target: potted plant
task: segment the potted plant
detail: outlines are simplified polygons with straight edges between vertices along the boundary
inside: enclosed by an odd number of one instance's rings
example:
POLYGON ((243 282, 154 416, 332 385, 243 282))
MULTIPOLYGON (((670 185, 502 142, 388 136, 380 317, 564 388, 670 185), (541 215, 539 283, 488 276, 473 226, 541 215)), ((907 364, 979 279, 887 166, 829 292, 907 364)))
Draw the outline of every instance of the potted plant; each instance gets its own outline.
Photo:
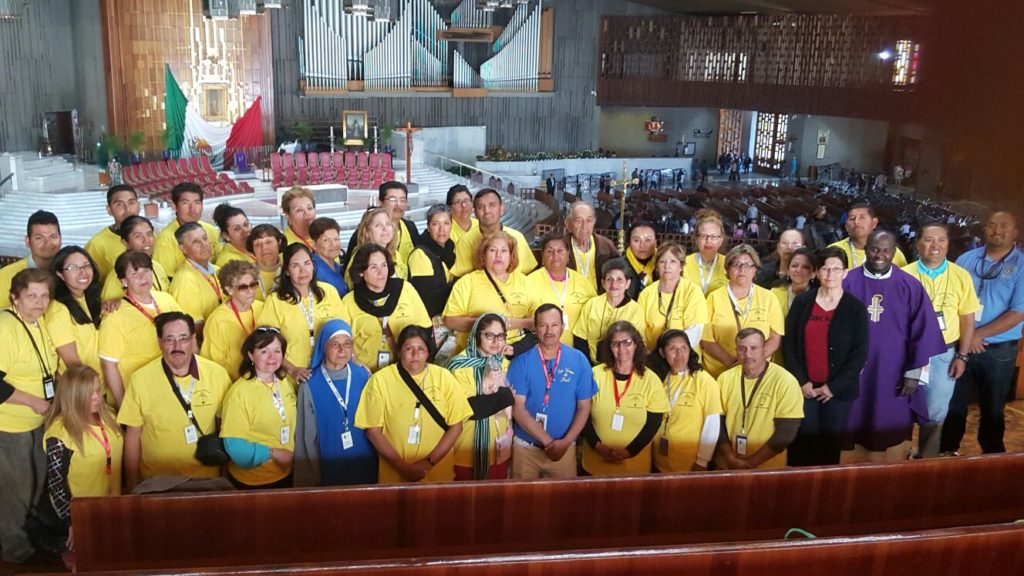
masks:
POLYGON ((131 151, 131 164, 136 164, 141 163, 142 149, 145 139, 144 133, 141 131, 135 131, 130 133, 128 140, 128 146, 131 151))
POLYGON ((117 157, 122 148, 120 138, 113 134, 108 134, 104 133, 100 139, 99 160, 98 164, 103 167, 107 166, 108 161, 117 157))
POLYGON ((311 141, 313 133, 313 128, 310 122, 303 120, 295 123, 292 131, 299 145, 296 151, 311 149, 311 141))
POLYGON ((394 129, 394 125, 387 123, 379 125, 378 134, 378 147, 382 152, 386 152, 394 155, 395 150, 391 143, 391 139, 394 129))
POLYGON ((166 161, 172 157, 172 151, 170 147, 171 141, 171 137, 169 129, 164 129, 161 133, 162 155, 162 159, 166 161))

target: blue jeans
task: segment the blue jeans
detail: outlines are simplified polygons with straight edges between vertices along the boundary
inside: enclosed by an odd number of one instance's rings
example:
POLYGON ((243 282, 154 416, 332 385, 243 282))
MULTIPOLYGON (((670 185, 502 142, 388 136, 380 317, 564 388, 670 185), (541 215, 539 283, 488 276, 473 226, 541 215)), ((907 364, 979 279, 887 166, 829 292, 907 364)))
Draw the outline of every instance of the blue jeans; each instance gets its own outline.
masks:
POLYGON ((958 451, 965 431, 967 411, 972 387, 977 387, 980 418, 978 441, 984 453, 1005 453, 1003 438, 1005 428, 1004 409, 1013 381, 1017 351, 1017 341, 988 346, 984 353, 971 355, 964 375, 957 380, 942 433, 941 452, 958 451))
POLYGON ((942 423, 946 418, 949 408, 950 400, 954 392, 956 381, 949 376, 949 367, 955 357, 956 347, 951 347, 944 353, 931 357, 929 363, 929 383, 923 387, 927 405, 929 423, 942 423))

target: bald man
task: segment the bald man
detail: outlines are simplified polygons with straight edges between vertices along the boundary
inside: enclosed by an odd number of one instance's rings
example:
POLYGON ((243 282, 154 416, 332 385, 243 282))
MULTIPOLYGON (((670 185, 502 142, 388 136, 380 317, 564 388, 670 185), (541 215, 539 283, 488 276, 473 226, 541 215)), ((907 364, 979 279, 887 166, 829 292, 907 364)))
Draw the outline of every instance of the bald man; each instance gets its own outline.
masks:
POLYGON ((1003 438, 1005 426, 1004 411, 1006 400, 1013 383, 1017 348, 1024 322, 1024 254, 1016 245, 1018 230, 1015 217, 1008 212, 996 212, 987 221, 984 233, 986 245, 962 254, 956 263, 970 274, 982 308, 975 316, 975 328, 970 344, 966 370, 956 383, 943 429, 940 450, 954 454, 959 448, 964 432, 968 404, 972 387, 977 387, 980 418, 978 441, 984 453, 1005 452, 1003 438))
POLYGON ((605 261, 619 256, 614 241, 599 235, 593 235, 596 222, 596 214, 592 205, 584 201, 576 201, 571 205, 570 210, 565 222, 566 231, 571 235, 571 247, 568 267, 580 273, 594 288, 597 293, 602 293, 603 289, 598 277, 605 261))

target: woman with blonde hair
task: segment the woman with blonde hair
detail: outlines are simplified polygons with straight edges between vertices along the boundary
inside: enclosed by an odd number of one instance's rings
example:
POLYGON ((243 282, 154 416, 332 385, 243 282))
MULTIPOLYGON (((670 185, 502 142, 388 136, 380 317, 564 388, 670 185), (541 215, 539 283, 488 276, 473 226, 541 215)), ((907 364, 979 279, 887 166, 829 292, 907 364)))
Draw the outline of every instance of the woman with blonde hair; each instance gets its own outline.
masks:
POLYGON ((309 234, 309 226, 316 217, 315 199, 311 189, 299 186, 293 186, 282 195, 281 202, 281 210, 287 221, 287 226, 284 234, 287 244, 296 243, 303 243, 311 252, 315 251, 315 246, 309 234))
POLYGON ((659 338, 664 331, 672 329, 685 330, 692 341, 699 342, 704 326, 707 322, 707 303, 699 287, 681 276, 686 256, 684 248, 677 243, 668 243, 659 246, 654 257, 658 279, 643 290, 637 303, 644 310, 645 326, 636 326, 644 337, 644 344, 649 349, 654 349, 659 338))
POLYGON ((705 296, 728 283, 724 259, 719 252, 724 242, 725 236, 725 227, 720 215, 715 210, 701 210, 696 213, 697 222, 694 240, 696 251, 686 257, 683 273, 685 279, 695 284, 701 289, 705 296))
POLYGON ((47 459, 46 496, 37 502, 28 524, 35 546, 56 553, 62 553, 72 548, 71 517, 71 499, 78 497, 100 497, 121 494, 121 474, 123 435, 112 410, 104 401, 98 372, 85 364, 69 367, 60 377, 52 407, 46 419, 43 441, 47 459))
POLYGON ((408 261, 400 261, 397 255, 397 248, 398 242, 395 226, 391 218, 391 213, 386 208, 378 207, 371 209, 364 213, 355 232, 356 242, 347 256, 345 264, 345 280, 348 286, 354 286, 350 271, 355 255, 362 246, 369 244, 376 244, 384 247, 391 256, 394 263, 394 276, 401 278, 408 278, 408 261))

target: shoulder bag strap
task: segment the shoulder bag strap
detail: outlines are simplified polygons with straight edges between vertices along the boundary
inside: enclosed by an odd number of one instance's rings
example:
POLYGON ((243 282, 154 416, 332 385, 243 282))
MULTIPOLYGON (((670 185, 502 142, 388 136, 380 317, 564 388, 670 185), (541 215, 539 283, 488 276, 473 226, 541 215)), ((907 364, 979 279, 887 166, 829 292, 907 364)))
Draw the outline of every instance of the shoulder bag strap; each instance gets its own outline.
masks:
POLYGON ((426 395, 424 391, 416 383, 408 372, 399 363, 397 369, 403 381, 409 389, 415 396, 417 400, 427 411, 435 422, 445 431, 449 430, 449 426, 436 407, 426 395))

